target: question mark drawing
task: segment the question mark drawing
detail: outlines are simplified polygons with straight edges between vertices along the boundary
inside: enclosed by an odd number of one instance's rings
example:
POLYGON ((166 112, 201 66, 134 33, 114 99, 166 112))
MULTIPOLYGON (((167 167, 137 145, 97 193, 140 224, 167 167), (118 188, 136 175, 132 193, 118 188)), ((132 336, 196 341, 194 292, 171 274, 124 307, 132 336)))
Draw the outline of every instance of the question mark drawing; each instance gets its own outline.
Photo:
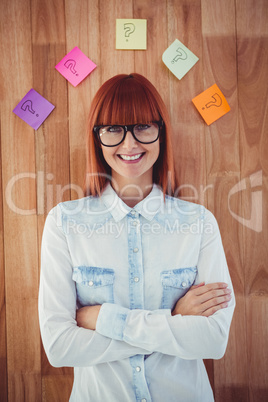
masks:
POLYGON ((180 53, 179 54, 175 56, 171 62, 173 64, 179 60, 179 59, 182 60, 186 60, 187 58, 187 53, 180 47, 176 49, 176 52, 180 53))
POLYGON ((68 59, 64 64, 64 66, 68 69, 74 74, 76 74, 77 77, 78 75, 76 69, 75 71, 76 61, 73 59, 68 59))
MULTIPOLYGON (((29 100, 25 101, 21 106, 21 108, 23 111, 27 111, 27 109, 30 113, 35 114, 35 110, 33 109, 33 105, 31 100, 29 100)), ((36 118, 37 117, 40 115, 36 114, 36 118)))
MULTIPOLYGON (((218 107, 220 107, 222 104, 222 99, 218 93, 215 93, 212 97, 213 101, 211 101, 206 104, 205 103, 206 108, 209 108, 213 106, 218 107)), ((201 108, 204 110, 205 110, 205 107, 201 108)))
MULTIPOLYGON (((130 34, 132 34, 135 30, 135 25, 132 23, 126 23, 124 24, 125 36, 127 38, 129 38, 130 34)), ((125 40, 128 41, 128 39, 125 40)))

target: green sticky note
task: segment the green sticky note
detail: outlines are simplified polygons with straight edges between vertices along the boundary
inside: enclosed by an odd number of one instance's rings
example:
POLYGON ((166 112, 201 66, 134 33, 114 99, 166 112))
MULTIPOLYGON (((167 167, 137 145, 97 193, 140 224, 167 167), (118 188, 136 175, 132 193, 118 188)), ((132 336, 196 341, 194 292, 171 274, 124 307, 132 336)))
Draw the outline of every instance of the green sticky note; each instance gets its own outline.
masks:
POLYGON ((135 50, 139 49, 144 50, 147 48, 147 19, 116 19, 116 49, 129 49, 135 50))
POLYGON ((180 81, 183 77, 196 63, 200 59, 196 55, 189 50, 184 44, 177 39, 167 48, 163 54, 162 59, 165 64, 170 70, 180 81))

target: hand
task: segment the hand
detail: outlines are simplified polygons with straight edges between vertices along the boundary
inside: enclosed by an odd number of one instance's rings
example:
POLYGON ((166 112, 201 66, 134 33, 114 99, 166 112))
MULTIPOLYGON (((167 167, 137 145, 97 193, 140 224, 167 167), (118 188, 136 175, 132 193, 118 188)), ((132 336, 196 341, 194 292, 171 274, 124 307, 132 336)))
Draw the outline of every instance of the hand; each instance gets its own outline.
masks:
POLYGON ((97 305, 93 306, 86 306, 81 308, 77 310, 76 315, 76 317, 77 325, 86 329, 95 330, 98 316, 101 306, 102 305, 97 305))
POLYGON ((187 315, 198 315, 207 317, 213 315, 217 311, 228 306, 228 303, 231 299, 231 290, 226 287, 229 286, 225 283, 213 283, 205 285, 205 283, 200 283, 202 284, 192 286, 184 296, 178 300, 172 312, 172 315, 178 315, 176 314, 187 315))

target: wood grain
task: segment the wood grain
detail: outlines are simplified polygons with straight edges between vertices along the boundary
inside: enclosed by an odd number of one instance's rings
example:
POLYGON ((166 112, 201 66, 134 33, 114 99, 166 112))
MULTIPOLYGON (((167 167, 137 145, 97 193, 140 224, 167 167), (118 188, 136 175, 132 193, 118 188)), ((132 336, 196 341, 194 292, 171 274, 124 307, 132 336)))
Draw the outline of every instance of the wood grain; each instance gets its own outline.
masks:
POLYGON ((8 389, 8 401, 22 400, 23 394, 28 401, 41 401, 41 382, 40 341, 37 308, 38 282, 38 264, 37 221, 36 216, 27 212, 36 209, 36 196, 35 181, 29 176, 35 174, 35 155, 33 130, 11 112, 21 98, 27 93, 32 86, 32 68, 30 2, 26 0, 22 8, 19 1, 7 2, 1 9, 1 21, 3 35, 0 47, 3 60, 13 61, 16 72, 10 76, 10 68, 9 63, 3 63, 2 71, 5 78, 3 86, 5 95, 1 110, 1 141, 3 190, 18 173, 25 173, 28 178, 14 181, 9 201, 5 191, 4 210, 4 237, 6 302, 8 389), (14 205, 22 210, 19 212, 14 211, 14 205))
MULTIPOLYGON (((237 304, 229 339, 228 348, 223 359, 214 362, 214 391, 216 401, 236 400, 247 401, 247 368, 248 364, 246 349, 246 326, 244 288, 244 275, 240 252, 237 246, 240 242, 238 225, 229 211, 228 196, 231 190, 240 179, 240 165, 238 119, 237 82, 236 35, 235 5, 233 0, 213 2, 206 0, 202 2, 203 65, 204 73, 204 85, 205 89, 216 83, 225 96, 231 108, 230 112, 210 126, 205 126, 206 148, 207 184, 210 189, 208 200, 208 208, 216 215, 222 236, 228 264, 237 300, 237 304), (244 392, 231 387, 234 375, 238 378, 239 383, 244 385, 244 392), (237 353, 233 353, 238 335, 243 341, 237 353), (221 18, 228 13, 229 18, 221 18)), ((231 200, 231 205, 236 212, 241 210, 241 199, 240 194, 235 194, 231 200)))
POLYGON ((147 50, 139 50, 135 51, 135 72, 142 74, 150 80, 157 88, 168 108, 169 108, 169 83, 165 65, 163 64, 161 56, 168 46, 167 27, 167 8, 165 2, 158 0, 149 0, 145 2, 142 0, 134 1, 134 11, 133 18, 142 19, 147 19, 147 50), (155 38, 152 41, 151 38, 155 38))
MULTIPOLYGON (((66 80, 55 70, 55 66, 62 58, 66 54, 65 31, 66 33, 64 16, 65 14, 64 3, 55 2, 44 2, 36 0, 32 9, 32 17, 33 35, 32 39, 33 59, 33 82, 34 88, 53 104, 57 106, 50 116, 36 132, 36 153, 38 157, 36 161, 36 170, 38 177, 37 185, 39 205, 44 208, 38 210, 38 228, 39 250, 40 248, 41 240, 45 218, 50 209, 58 203, 70 199, 69 146, 69 140, 68 121, 66 117, 68 112, 68 89, 66 80), (56 21, 57 15, 63 16, 58 23, 56 21), (49 19, 49 24, 44 22, 49 19)), ((42 385, 43 395, 46 395, 45 389, 46 381, 43 380, 52 374, 57 376, 69 374, 73 370, 64 368, 56 369, 50 365, 42 347, 42 385)), ((68 389, 69 395, 71 390, 68 389)))
POLYGON ((229 267, 235 290, 237 304, 225 357, 218 361, 205 361, 216 402, 257 402, 266 400, 268 389, 267 323, 268 195, 268 116, 267 112, 268 86, 268 5, 266 0, 112 0, 48 1, 38 0, 1 0, 0 5, 0 17, 2 66, 0 72, 1 127, 0 136, 1 193, 0 208, 0 401, 67 401, 71 391, 73 377, 72 368, 51 368, 41 345, 38 323, 37 304, 41 238, 45 219, 50 209, 60 201, 81 197, 85 173, 85 136, 87 116, 91 100, 101 84, 115 74, 137 72, 146 76, 158 89, 169 109, 173 128, 173 140, 176 168, 182 197, 190 201, 202 203, 214 213, 218 221, 229 267), (36 132, 11 112, 15 106, 32 87, 57 107, 36 132), (116 18, 147 18, 147 50, 115 50, 115 24, 116 18), (232 109, 208 128, 190 100, 214 83, 218 84, 232 109), (98 67, 75 89, 55 70, 55 66, 74 46, 78 46, 98 67), (179 81, 162 62, 162 53, 177 38, 200 58, 195 66, 179 81))
POLYGON ((248 378, 249 396, 250 400, 263 401, 267 399, 268 379, 267 369, 268 363, 267 349, 268 329, 267 317, 268 311, 267 303, 268 299, 268 271, 266 262, 268 257, 268 251, 267 247, 268 239, 267 219, 268 215, 268 182, 267 178, 268 170, 267 154, 268 150, 267 135, 268 129, 267 102, 268 90, 267 84, 268 64, 267 50, 268 40, 268 6, 265 0, 258 1, 257 7, 255 1, 247 0, 243 3, 236 1, 237 17, 238 80, 239 92, 240 153, 241 157, 241 175, 246 182, 246 187, 242 194, 242 215, 249 225, 241 227, 243 257, 245 277, 245 291, 246 301, 248 368, 249 368, 248 378), (255 214, 254 221, 251 219, 255 214))
POLYGON ((87 118, 91 102, 101 83, 101 64, 100 33, 98 0, 92 1, 87 0, 76 3, 71 0, 65 0, 66 27, 66 41, 67 51, 69 51, 79 44, 79 48, 97 65, 96 69, 76 88, 69 84, 68 85, 69 132, 70 150, 70 170, 71 198, 79 198, 83 197, 83 190, 85 175, 86 160, 85 145, 87 118))
POLYGON ((129 74, 133 72, 134 64, 134 51, 130 50, 116 50, 115 47, 116 19, 133 18, 133 7, 132 0, 127 1, 115 0, 108 2, 104 0, 99 0, 99 13, 100 35, 100 51, 101 63, 100 67, 101 71, 101 84, 116 74, 129 74))
POLYGON ((169 0, 167 4, 168 18, 168 46, 177 38, 196 55, 200 59, 192 69, 179 81, 172 73, 167 71, 169 75, 170 103, 170 107, 174 138, 173 139, 175 159, 175 166, 180 188, 180 196, 186 200, 195 202, 199 202, 203 195, 202 188, 206 188, 204 125, 192 104, 191 99, 195 96, 203 91, 203 85, 202 78, 203 74, 202 51, 201 5, 201 0, 181 1, 169 0))
MULTIPOLYGON (((5 290, 5 276, 4 253, 4 228, 3 205, 3 200, 0 196, 0 391, 1 399, 3 402, 7 402, 8 395, 7 394, 7 354, 6 331, 6 313, 5 290)), ((1 147, 1 131, 0 134, 0 166, 2 166, 1 147)), ((2 175, 0 175, 0 191, 3 195, 2 184, 2 175)))

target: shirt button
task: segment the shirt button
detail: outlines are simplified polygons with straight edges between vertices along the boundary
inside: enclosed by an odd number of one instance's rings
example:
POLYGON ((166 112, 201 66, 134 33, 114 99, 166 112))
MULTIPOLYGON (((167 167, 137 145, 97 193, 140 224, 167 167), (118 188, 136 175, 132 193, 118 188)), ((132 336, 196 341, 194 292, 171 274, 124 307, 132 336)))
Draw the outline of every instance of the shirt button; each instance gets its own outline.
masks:
POLYGON ((132 213, 130 214, 134 216, 136 212, 133 210, 129 213, 132 213))
POLYGON ((132 225, 135 226, 137 226, 137 221, 133 221, 132 225))
POLYGON ((137 247, 133 249, 133 250, 136 254, 139 250, 137 247))
POLYGON ((141 371, 141 367, 137 366, 136 369, 137 372, 140 372, 141 371))
POLYGON ((142 402, 146 402, 148 401, 144 398, 140 401, 142 402))
POLYGON ((186 287, 187 285, 188 284, 184 281, 183 283, 182 281, 182 287, 186 287))
POLYGON ((93 281, 89 281, 88 284, 89 286, 93 286, 94 284, 94 282, 93 281))
POLYGON ((139 278, 137 277, 135 277, 134 280, 134 282, 139 282, 139 278))

